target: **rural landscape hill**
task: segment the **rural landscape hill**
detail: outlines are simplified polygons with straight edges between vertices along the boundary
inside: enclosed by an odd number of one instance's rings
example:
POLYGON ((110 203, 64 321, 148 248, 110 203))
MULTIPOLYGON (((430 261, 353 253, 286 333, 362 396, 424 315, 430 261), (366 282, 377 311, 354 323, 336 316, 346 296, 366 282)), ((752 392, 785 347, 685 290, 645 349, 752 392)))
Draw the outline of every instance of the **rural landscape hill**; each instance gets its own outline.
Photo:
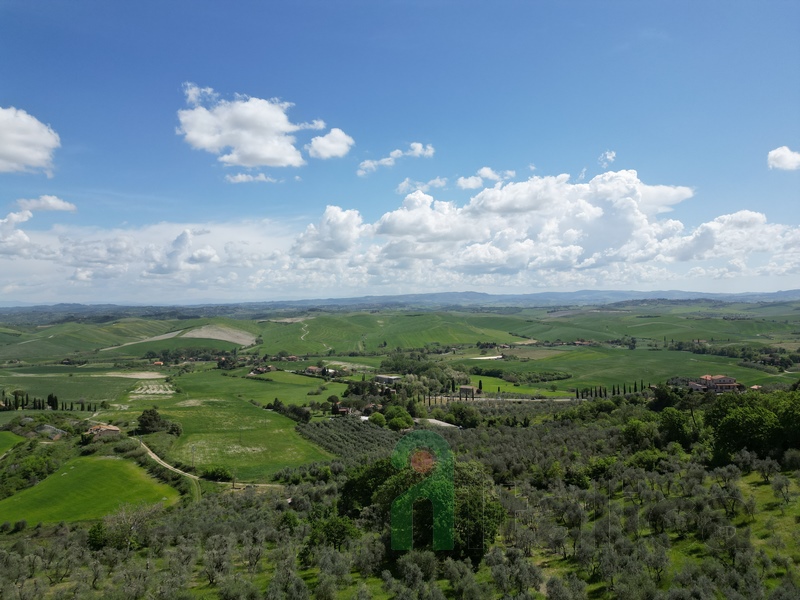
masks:
POLYGON ((545 292, 526 294, 507 295, 472 292, 451 292, 358 297, 216 304, 167 305, 66 304, 37 305, 0 301, 0 322, 54 322, 60 320, 100 320, 131 316, 160 319, 223 316, 234 318, 254 318, 277 311, 315 308, 355 310, 389 308, 448 308, 471 307, 475 308, 568 306, 575 305, 606 304, 625 301, 663 299, 670 300, 707 300, 727 302, 776 302, 800 300, 800 289, 759 293, 708 293, 673 290, 657 291, 586 290, 570 292, 545 292))
POLYGON ((271 598, 502 598, 527 588, 529 597, 585 598, 655 598, 676 587, 691 590, 697 569, 707 570, 719 597, 730 597, 730 586, 750 586, 747 597, 766 597, 766 591, 791 589, 800 559, 800 537, 792 534, 800 520, 800 292, 692 297, 684 292, 588 292, 517 296, 462 293, 197 306, 60 305, 0 308, 0 559, 44 569, 46 580, 29 570, 0 572, 0 582, 40 597, 58 597, 67 581, 77 597, 102 598, 137 581, 127 599, 170 586, 193 598, 257 598, 272 588, 271 598), (413 468, 395 469, 388 460, 399 439, 414 432, 439 436, 455 452, 456 542, 451 552, 433 552, 431 538, 415 538, 415 551, 405 554, 392 549, 388 499, 415 482, 413 468))

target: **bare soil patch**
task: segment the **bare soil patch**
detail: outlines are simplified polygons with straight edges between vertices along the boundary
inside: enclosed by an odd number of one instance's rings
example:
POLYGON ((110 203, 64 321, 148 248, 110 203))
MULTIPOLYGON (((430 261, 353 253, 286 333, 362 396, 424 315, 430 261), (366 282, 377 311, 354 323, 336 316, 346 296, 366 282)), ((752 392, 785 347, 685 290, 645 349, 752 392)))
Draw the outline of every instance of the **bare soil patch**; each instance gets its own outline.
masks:
POLYGON ((245 331, 222 326, 212 325, 208 325, 202 327, 190 330, 184 333, 182 337, 189 338, 215 339, 217 340, 226 341, 244 346, 253 344, 257 336, 245 331))
POLYGON ((143 379, 147 380, 154 379, 162 379, 166 377, 166 375, 158 372, 149 372, 132 372, 128 373, 124 372, 111 372, 99 374, 92 374, 91 377, 114 377, 136 379, 143 379))

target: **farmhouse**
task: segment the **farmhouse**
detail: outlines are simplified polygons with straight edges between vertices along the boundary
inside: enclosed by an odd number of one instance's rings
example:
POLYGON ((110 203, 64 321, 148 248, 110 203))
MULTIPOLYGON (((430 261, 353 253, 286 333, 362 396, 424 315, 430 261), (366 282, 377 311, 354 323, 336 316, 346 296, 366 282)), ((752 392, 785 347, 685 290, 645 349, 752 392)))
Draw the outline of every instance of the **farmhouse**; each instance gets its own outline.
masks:
POLYGON ((321 375, 323 371, 323 368, 315 366, 309 366, 305 369, 305 373, 309 375, 321 375))
POLYGON ((93 440, 109 437, 116 436, 120 435, 120 430, 117 426, 100 424, 90 427, 87 431, 88 434, 93 436, 93 440))
POLYGON ((381 384, 387 385, 391 385, 401 380, 403 378, 398 375, 375 375, 375 382, 381 384))
POLYGON ((711 375, 707 374, 700 377, 698 381, 688 383, 691 390, 703 392, 709 391, 719 393, 729 391, 738 391, 741 386, 735 378, 724 375, 711 375))

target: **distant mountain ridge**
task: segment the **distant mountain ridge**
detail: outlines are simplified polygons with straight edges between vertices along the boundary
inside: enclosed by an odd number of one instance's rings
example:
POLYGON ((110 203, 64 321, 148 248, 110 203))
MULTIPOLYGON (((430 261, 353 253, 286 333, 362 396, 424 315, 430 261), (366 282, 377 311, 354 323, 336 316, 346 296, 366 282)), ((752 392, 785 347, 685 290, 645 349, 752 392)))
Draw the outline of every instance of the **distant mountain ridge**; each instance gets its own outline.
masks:
POLYGON ((244 319, 259 319, 283 312, 316 310, 371 310, 385 308, 399 308, 429 310, 467 308, 471 309, 511 307, 517 308, 594 305, 605 305, 624 302, 654 300, 682 301, 703 300, 718 302, 740 302, 747 303, 800 301, 800 289, 773 292, 721 293, 688 292, 677 290, 658 291, 584 290, 569 292, 542 292, 527 294, 491 294, 471 291, 360 297, 236 303, 214 303, 191 305, 151 306, 64 303, 51 305, 23 305, 9 306, 8 300, 0 305, 0 322, 52 323, 74 321, 104 322, 126 317, 166 319, 182 319, 204 317, 224 317, 244 319))

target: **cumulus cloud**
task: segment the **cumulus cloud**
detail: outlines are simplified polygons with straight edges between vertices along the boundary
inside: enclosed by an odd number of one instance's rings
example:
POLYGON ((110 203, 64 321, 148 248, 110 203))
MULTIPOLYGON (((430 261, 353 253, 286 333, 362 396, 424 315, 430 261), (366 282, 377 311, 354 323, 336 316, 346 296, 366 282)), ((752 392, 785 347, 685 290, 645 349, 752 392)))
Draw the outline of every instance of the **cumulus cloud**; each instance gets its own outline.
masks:
POLYGON ((175 238, 167 248, 151 245, 144 249, 144 254, 148 263, 141 275, 146 276, 176 276, 182 280, 186 280, 190 271, 199 271, 203 265, 210 263, 219 263, 220 259, 215 249, 209 244, 199 248, 195 248, 195 237, 206 235, 211 231, 204 229, 192 229, 186 228, 175 238))
POLYGON ((791 170, 796 170, 800 169, 800 152, 791 151, 786 145, 773 150, 768 153, 768 165, 770 169, 791 170))
POLYGON ((361 162, 358 169, 357 174, 362 177, 382 166, 389 167, 394 166, 397 159, 404 157, 425 158, 429 158, 433 157, 435 150, 431 144, 425 145, 419 142, 412 142, 409 146, 408 150, 404 151, 400 149, 396 149, 390 152, 389 156, 376 160, 366 160, 361 162))
POLYGON ((480 176, 474 175, 476 176, 464 177, 459 177, 456 182, 457 186, 462 189, 477 189, 483 186, 483 181, 480 176))
POLYGON ((12 107, 8 108, 0 107, 0 172, 43 171, 48 177, 52 177, 52 159, 54 150, 60 147, 60 139, 58 134, 48 125, 42 123, 34 117, 23 110, 12 107))
POLYGON ((409 177, 400 183, 396 189, 397 192, 401 194, 407 194, 414 191, 418 191, 427 192, 434 188, 444 188, 447 184, 447 178, 437 177, 427 182, 412 181, 409 177))
POLYGON ((31 241, 28 235, 17 227, 20 224, 26 222, 31 219, 33 215, 31 211, 27 210, 9 213, 6 217, 0 220, 0 256, 15 256, 22 257, 30 255, 31 247, 31 241))
POLYGON ((462 189, 477 189, 483 187, 486 180, 498 182, 510 179, 516 176, 515 171, 507 170, 501 174, 488 167, 482 167, 475 175, 467 177, 459 177, 455 184, 462 189))
POLYGON ((633 170, 621 170, 576 183, 569 175, 533 176, 525 181, 492 181, 492 187, 476 191, 465 204, 436 199, 437 188, 411 190, 397 207, 367 223, 357 210, 331 205, 312 224, 285 222, 164 223, 107 230, 61 225, 47 231, 23 229, 36 213, 19 209, 0 220, 0 289, 31 291, 57 290, 61 300, 82 289, 90 301, 100 289, 107 299, 153 301, 155 289, 162 298, 239 300, 269 297, 317 297, 450 289, 526 291, 539 288, 625 287, 671 285, 717 278, 765 278, 791 285, 800 273, 800 227, 771 222, 764 213, 746 210, 723 214, 691 227, 663 214, 671 208, 694 197, 686 186, 645 184, 633 170))
POLYGON ((303 258, 322 258, 340 255, 352 249, 359 237, 362 227, 362 218, 357 210, 344 210, 337 206, 328 205, 321 220, 317 225, 309 224, 306 230, 298 238, 292 251, 303 258))
POLYGON ((332 128, 330 132, 324 136, 320 136, 314 137, 306 147, 311 157, 322 159, 339 158, 347 155, 351 148, 355 143, 354 139, 338 128, 332 128))
POLYGON ((21 209, 31 211, 58 211, 75 212, 78 208, 73 204, 65 201, 55 196, 49 195, 43 195, 36 199, 21 199, 17 200, 17 204, 21 209))
POLYGON ((601 167, 606 168, 612 164, 616 159, 616 152, 612 150, 607 150, 598 157, 598 163, 601 167))
POLYGON ((277 183, 277 180, 262 173, 258 173, 257 175, 253 175, 244 173, 238 173, 234 175, 229 174, 225 176, 225 180, 230 183, 238 184, 239 183, 260 182, 273 183, 277 183))
POLYGON ((287 114, 293 104, 275 99, 266 99, 237 95, 234 100, 220 100, 212 88, 200 88, 192 83, 185 83, 184 91, 189 108, 178 111, 180 126, 176 131, 192 147, 218 155, 218 160, 227 166, 256 167, 296 167, 306 164, 302 154, 295 146, 296 139, 293 133, 305 129, 323 129, 326 125, 321 119, 308 123, 292 123, 287 114))

